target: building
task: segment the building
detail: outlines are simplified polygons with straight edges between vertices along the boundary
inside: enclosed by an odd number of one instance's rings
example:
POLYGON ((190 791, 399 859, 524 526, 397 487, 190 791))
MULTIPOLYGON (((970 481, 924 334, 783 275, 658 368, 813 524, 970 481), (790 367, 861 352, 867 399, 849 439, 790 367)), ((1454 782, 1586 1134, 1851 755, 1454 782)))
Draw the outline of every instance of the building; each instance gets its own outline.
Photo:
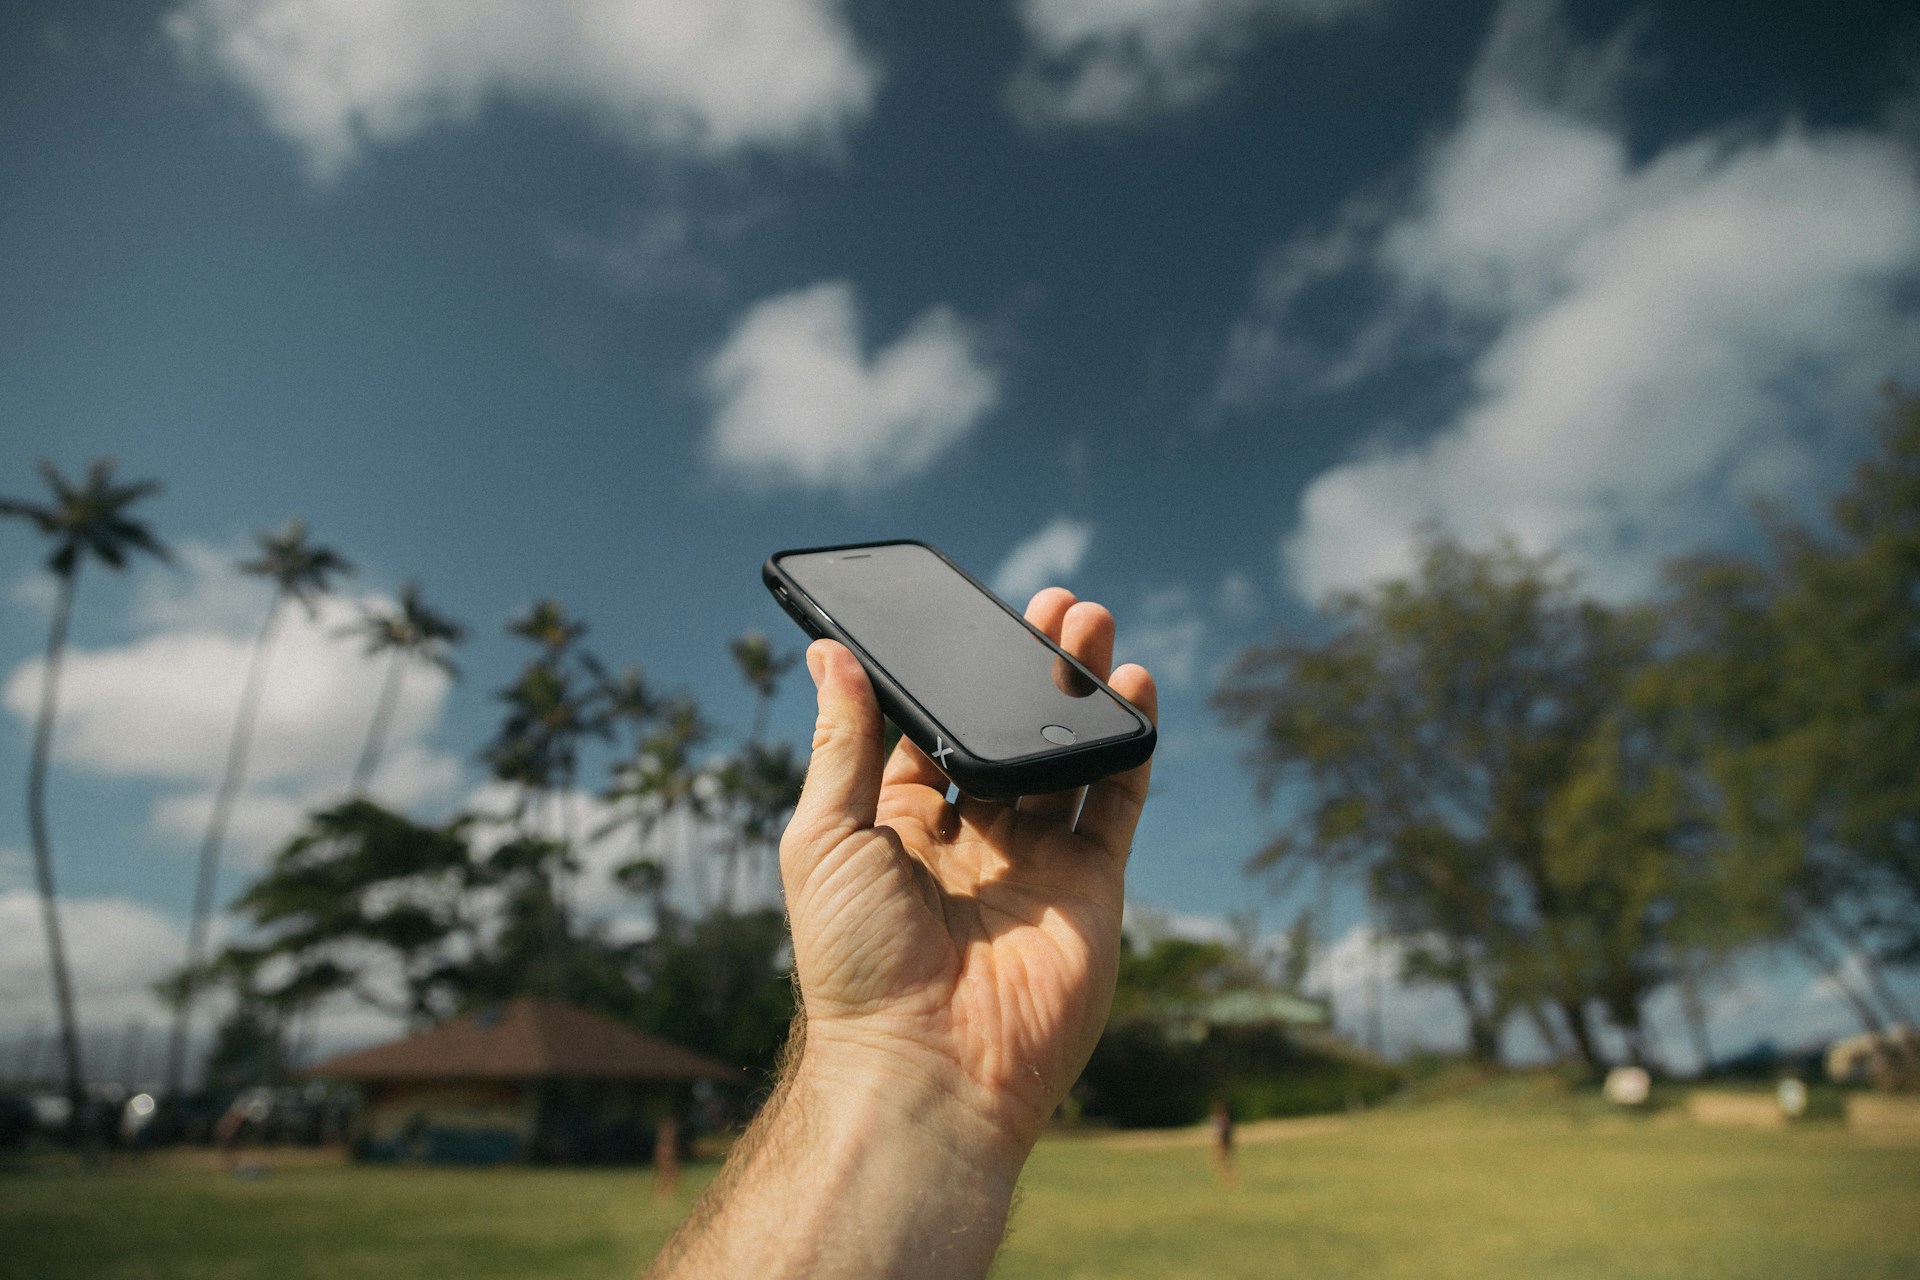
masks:
POLYGON ((487 1163, 520 1160, 563 1162, 640 1160, 651 1154, 656 1126, 663 1120, 685 1115, 698 1082, 727 1083, 739 1079, 738 1070, 577 1007, 555 1001, 525 998, 489 1008, 404 1039, 328 1059, 311 1068, 312 1076, 356 1084, 363 1098, 351 1137, 356 1154, 365 1159, 487 1163))
POLYGON ((1169 1003, 1153 1011, 1172 1039, 1194 1042, 1203 1041, 1214 1028, 1272 1027, 1284 1028, 1295 1033, 1326 1034, 1331 1026, 1327 1004, 1277 990, 1231 990, 1198 1001, 1169 1003))

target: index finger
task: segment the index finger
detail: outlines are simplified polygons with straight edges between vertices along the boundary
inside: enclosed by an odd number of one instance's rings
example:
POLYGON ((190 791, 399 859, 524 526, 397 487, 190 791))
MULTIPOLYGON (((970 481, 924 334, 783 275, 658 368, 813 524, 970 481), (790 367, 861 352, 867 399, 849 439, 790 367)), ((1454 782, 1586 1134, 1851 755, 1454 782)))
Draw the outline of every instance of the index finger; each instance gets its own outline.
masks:
MULTIPOLYGON (((1125 861, 1148 793, 1152 759, 1134 768, 1090 784, 1075 829, 1111 855, 1125 861)), ((1127 664, 1113 672, 1108 684, 1157 724, 1157 690, 1151 675, 1138 664, 1127 664)))

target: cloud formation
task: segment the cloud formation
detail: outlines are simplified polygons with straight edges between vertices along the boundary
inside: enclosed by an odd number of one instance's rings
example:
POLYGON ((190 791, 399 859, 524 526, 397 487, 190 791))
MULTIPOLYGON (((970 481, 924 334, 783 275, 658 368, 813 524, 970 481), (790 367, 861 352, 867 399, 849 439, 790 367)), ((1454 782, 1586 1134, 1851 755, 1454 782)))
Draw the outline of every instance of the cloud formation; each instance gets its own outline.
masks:
POLYGON ((1078 571, 1091 547, 1093 532, 1091 525, 1060 515, 1015 547, 1002 562, 991 579, 992 590, 1016 609, 1023 609, 1033 594, 1047 586, 1062 585, 1078 571))
POLYGON ((1528 0, 1505 7, 1469 85, 1460 123, 1425 156, 1411 199, 1355 203, 1333 230, 1283 248, 1231 343, 1221 399, 1244 401, 1264 377, 1336 387, 1418 353, 1465 352, 1465 405, 1415 445, 1377 446, 1312 482, 1281 550, 1292 584, 1307 598, 1407 571, 1418 526, 1431 520, 1472 541, 1511 531, 1530 549, 1565 552, 1600 593, 1623 596, 1649 587, 1657 560, 1725 533, 1753 493, 1791 493, 1815 480, 1821 432, 1857 429, 1880 380, 1915 368, 1916 316, 1900 294, 1920 277, 1920 189, 1911 152, 1891 133, 1817 132, 1789 124, 1767 135, 1735 130, 1675 144, 1640 162, 1596 105, 1617 95, 1624 41, 1593 52, 1570 47, 1550 6, 1528 0), (1302 342, 1314 286, 1339 277, 1386 298, 1343 351, 1316 352, 1302 342))
POLYGON ((1192 591, 1182 586, 1157 588, 1143 593, 1136 607, 1127 614, 1116 639, 1116 663, 1134 662, 1146 667, 1163 689, 1185 690, 1192 687, 1199 670, 1202 647, 1208 633, 1208 613, 1192 591))
POLYGON ((369 146, 400 142, 437 126, 470 122, 494 101, 505 100, 579 114, 629 143, 709 154, 829 143, 869 111, 878 81, 878 69, 857 47, 838 0, 355 0, 188 0, 164 19, 164 30, 183 60, 233 84, 252 98, 270 128, 299 148, 316 178, 334 177, 369 146))
MULTIPOLYGON (((150 990, 152 983, 184 962, 184 929, 154 908, 118 898, 66 899, 61 904, 61 921, 80 1020, 85 1029, 119 1028, 136 1019, 157 1028, 168 1016, 150 990)), ((50 1035, 55 1024, 46 948, 37 895, 25 888, 0 892, 0 1035, 16 1036, 35 1029, 50 1035)))
POLYGON ((710 456, 720 469, 753 482, 855 492, 918 476, 971 431, 998 400, 999 374, 986 363, 974 331, 946 306, 934 306, 922 314, 891 344, 866 354, 854 289, 847 282, 829 281, 765 300, 751 308, 706 367, 706 382, 716 408, 709 436, 710 456))
POLYGON ((1007 101, 1017 116, 1030 124, 1058 126, 1113 125, 1190 106, 1215 94, 1226 81, 1235 63, 1266 35, 1288 29, 1322 25, 1375 7, 1380 0, 1017 0, 1016 13, 1026 39, 1025 58, 1008 88, 1007 101))
MULTIPOLYGON (((268 598, 264 584, 234 574, 228 557, 203 544, 178 547, 185 577, 150 573, 142 583, 134 621, 146 633, 124 644, 67 653, 54 753, 61 765, 97 774, 183 784, 185 789, 158 802, 153 817, 156 832, 185 843, 199 837, 224 762, 249 653, 268 598)), ((378 695, 383 666, 365 657, 358 641, 339 633, 380 597, 324 598, 312 619, 296 607, 286 611, 268 669, 249 767, 250 784, 234 813, 233 848, 244 860, 284 837, 311 806, 341 795, 363 743, 378 695)), ((372 795, 389 803, 410 804, 448 795, 458 783, 459 762, 426 746, 425 737, 440 719, 450 678, 437 668, 415 665, 403 681, 372 795)), ((36 713, 44 662, 36 657, 17 666, 4 685, 4 705, 24 724, 36 713)))

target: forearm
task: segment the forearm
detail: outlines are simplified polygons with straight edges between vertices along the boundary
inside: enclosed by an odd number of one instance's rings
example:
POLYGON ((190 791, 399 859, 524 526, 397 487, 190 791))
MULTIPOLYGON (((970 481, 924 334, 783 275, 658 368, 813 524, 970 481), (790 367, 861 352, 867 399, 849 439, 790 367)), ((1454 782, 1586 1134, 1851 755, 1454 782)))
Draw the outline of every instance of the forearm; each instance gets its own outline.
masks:
POLYGON ((1026 1144, 1008 1140, 933 1074, 881 1054, 847 1054, 816 1046, 803 1051, 722 1172, 647 1274, 655 1280, 686 1280, 691 1277, 926 1277, 932 1280, 984 1277, 1003 1234, 1026 1144))

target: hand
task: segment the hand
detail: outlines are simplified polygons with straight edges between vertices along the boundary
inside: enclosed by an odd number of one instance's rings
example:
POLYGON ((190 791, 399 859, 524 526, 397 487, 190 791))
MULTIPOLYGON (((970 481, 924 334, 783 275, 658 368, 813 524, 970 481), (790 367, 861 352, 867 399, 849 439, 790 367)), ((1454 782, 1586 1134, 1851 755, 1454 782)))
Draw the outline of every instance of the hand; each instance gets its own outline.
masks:
MULTIPOLYGON (((824 640, 811 645, 806 659, 818 689, 819 714, 805 789, 780 850, 807 1027, 799 1072, 856 1081, 897 1080, 899 1096, 941 1113, 925 1121, 951 1125, 989 1161, 1019 1165, 1092 1051, 1109 1011, 1117 966, 1127 854, 1148 788, 1150 763, 1077 791, 1006 803, 946 798, 948 780, 917 747, 903 740, 883 769, 880 708, 862 667, 843 646, 824 640)), ((1111 666, 1115 624, 1108 610, 1053 587, 1033 597, 1027 618, 1103 679, 1111 666)), ((1150 715, 1157 713, 1154 683, 1143 667, 1128 665, 1111 674, 1111 686, 1150 715)))

